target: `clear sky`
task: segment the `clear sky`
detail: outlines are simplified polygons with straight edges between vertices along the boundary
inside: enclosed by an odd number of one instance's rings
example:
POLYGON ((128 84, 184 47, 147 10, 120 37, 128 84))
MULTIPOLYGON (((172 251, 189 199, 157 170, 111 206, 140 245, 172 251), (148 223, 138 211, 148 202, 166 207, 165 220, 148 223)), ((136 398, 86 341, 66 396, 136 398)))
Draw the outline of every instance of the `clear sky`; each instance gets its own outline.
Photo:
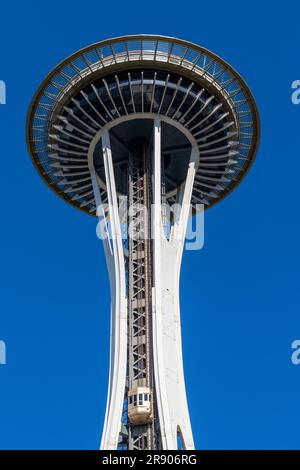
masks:
POLYGON ((205 246, 200 252, 185 252, 181 282, 181 300, 184 358, 191 419, 197 449, 300 449, 300 367, 291 364, 291 342, 300 338, 299 295, 299 183, 300 161, 299 147, 300 107, 291 104, 291 82, 300 78, 299 51, 299 23, 300 5, 293 1, 271 5, 255 0, 248 2, 201 1, 103 2, 97 1, 81 2, 52 0, 51 4, 28 0, 22 3, 6 2, 1 6, 0 49, 0 78, 7 84, 7 105, 0 105, 1 202, 0 338, 7 344, 7 365, 0 365, 0 449, 96 449, 99 445, 107 392, 109 331, 109 288, 102 247, 95 234, 96 220, 74 209, 55 196, 44 184, 33 168, 25 145, 25 118, 32 95, 46 74, 65 57, 90 43, 125 34, 149 33, 173 36, 196 42, 221 56, 240 72, 251 88, 261 113, 262 135, 259 153, 250 174, 234 193, 206 213, 205 246))

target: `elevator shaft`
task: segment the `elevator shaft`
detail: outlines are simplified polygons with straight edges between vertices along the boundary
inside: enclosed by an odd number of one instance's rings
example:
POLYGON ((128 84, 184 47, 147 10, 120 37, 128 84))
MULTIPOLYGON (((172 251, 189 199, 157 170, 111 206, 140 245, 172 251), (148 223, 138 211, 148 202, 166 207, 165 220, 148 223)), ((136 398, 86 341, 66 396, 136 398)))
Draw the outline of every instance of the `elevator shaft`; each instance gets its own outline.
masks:
POLYGON ((128 184, 128 449, 153 449, 155 445, 155 439, 154 424, 155 420, 154 403, 153 363, 152 354, 152 303, 151 299, 152 281, 151 232, 151 166, 150 149, 146 139, 137 138, 132 141, 129 147, 128 184))

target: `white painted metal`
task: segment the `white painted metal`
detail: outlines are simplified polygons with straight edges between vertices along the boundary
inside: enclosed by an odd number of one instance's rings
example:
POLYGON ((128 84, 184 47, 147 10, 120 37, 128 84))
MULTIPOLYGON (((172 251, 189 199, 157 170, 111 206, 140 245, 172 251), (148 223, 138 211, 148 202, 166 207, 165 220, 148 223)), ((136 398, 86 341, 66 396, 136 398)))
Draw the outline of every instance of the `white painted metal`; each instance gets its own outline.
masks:
POLYGON ((194 449, 194 445, 187 403, 183 368, 181 338, 179 295, 179 283, 181 262, 193 184, 197 164, 199 160, 199 151, 196 145, 192 146, 191 156, 186 180, 180 191, 179 202, 181 208, 171 232, 170 238, 168 241, 163 233, 161 202, 161 127, 160 120, 156 119, 154 125, 153 187, 154 200, 153 223, 153 255, 154 259, 153 276, 154 281, 153 294, 153 333, 154 366, 157 400, 163 448, 168 450, 177 449, 177 434, 180 433, 185 449, 194 449))
MULTIPOLYGON (((112 450, 117 448, 119 432, 120 431, 126 376, 127 352, 127 302, 126 293, 125 262, 118 209, 118 205, 112 159, 112 155, 109 136, 109 132, 107 131, 102 134, 102 142, 109 209, 109 216, 111 231, 111 242, 108 237, 103 240, 106 259, 110 279, 111 297, 111 327, 110 350, 110 365, 108 395, 104 426, 101 444, 101 449, 106 450, 112 450)), ((101 196, 95 171, 92 159, 89 159, 89 166, 91 173, 93 186, 97 207, 102 211, 98 214, 100 225, 105 219, 105 214, 102 207, 101 200, 101 196)))

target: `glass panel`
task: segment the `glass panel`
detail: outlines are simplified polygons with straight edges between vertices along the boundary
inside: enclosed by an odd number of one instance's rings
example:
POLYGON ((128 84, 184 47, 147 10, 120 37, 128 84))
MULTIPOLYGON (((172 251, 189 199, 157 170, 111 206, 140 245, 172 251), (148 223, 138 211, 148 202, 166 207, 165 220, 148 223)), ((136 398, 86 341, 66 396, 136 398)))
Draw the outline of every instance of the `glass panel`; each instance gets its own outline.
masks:
POLYGON ((166 54, 168 54, 171 46, 169 42, 165 41, 159 41, 158 44, 158 51, 162 52, 166 54))
POLYGON ((108 46, 110 45, 105 45, 105 46, 101 48, 101 50, 100 54, 102 54, 103 58, 104 58, 112 56, 112 51, 110 47, 108 46))
POLYGON ((175 44, 172 51, 172 55, 175 56, 182 58, 186 54, 187 50, 187 48, 188 47, 184 46, 178 44, 175 44))
POLYGON ((116 43, 112 45, 113 48, 116 54, 126 53, 126 43, 124 42, 118 42, 120 43, 116 43))
POLYGON ((82 71, 88 68, 88 64, 85 59, 84 56, 80 56, 75 59, 72 63, 75 67, 81 71, 82 71))
POLYGON ((99 57, 94 49, 84 54, 85 58, 89 61, 88 62, 93 64, 99 61, 99 57))

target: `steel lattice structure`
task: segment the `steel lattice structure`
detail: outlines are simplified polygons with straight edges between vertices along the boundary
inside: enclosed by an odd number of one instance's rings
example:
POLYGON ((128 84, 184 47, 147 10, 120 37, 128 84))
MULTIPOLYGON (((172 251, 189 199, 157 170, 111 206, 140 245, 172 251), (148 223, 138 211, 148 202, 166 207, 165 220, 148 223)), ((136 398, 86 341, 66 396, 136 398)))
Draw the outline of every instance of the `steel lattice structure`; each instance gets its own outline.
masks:
POLYGON ((179 273, 190 204, 195 212, 200 203, 208 209, 232 191, 247 173, 255 157, 259 140, 259 119, 254 99, 245 82, 231 66, 209 51, 190 42, 159 36, 139 35, 118 38, 100 42, 75 53, 60 64, 49 74, 38 89, 30 107, 27 123, 27 143, 34 165, 49 187, 70 204, 87 213, 96 216, 112 237, 103 240, 111 287, 111 352, 109 385, 106 414, 101 449, 176 449, 179 434, 184 448, 193 450, 194 444, 187 405, 182 360, 179 299, 179 273), (124 244, 118 203, 125 198, 128 208, 126 222, 129 237, 124 244), (164 210, 175 203, 181 208, 171 222, 170 235, 166 234, 164 210))
MULTIPOLYGON (((140 386, 153 389, 153 380, 151 364, 150 330, 151 314, 151 288, 152 284, 151 271, 150 220, 144 208, 150 205, 150 172, 148 167, 150 163, 146 141, 137 140, 132 142, 129 157, 129 172, 128 205, 134 210, 129 216, 129 222, 132 228, 132 234, 129 238, 129 255, 128 265, 129 287, 128 298, 129 302, 128 309, 128 334, 129 338, 128 345, 128 388, 133 389, 140 386)), ((133 449, 146 449, 154 447, 154 421, 135 427, 129 426, 129 447, 133 449)))

